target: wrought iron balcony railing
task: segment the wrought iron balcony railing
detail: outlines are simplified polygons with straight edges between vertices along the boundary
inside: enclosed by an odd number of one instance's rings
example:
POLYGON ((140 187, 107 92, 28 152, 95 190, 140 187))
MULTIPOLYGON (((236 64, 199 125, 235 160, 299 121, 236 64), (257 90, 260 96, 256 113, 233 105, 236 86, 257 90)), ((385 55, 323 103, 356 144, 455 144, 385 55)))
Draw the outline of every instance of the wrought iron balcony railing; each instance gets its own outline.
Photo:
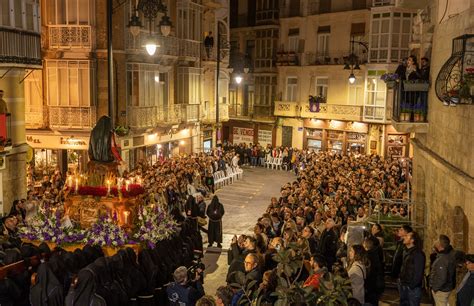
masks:
POLYGON ((276 100, 274 110, 274 116, 287 117, 315 118, 322 119, 329 119, 348 120, 361 121, 363 112, 362 111, 363 107, 356 105, 343 105, 337 104, 321 103, 318 111, 311 111, 309 102, 299 102, 277 101, 276 100))
POLYGON ((133 106, 128 108, 128 122, 131 128, 138 129, 144 129, 154 127, 159 123, 164 121, 164 114, 163 110, 156 106, 152 106, 138 107, 133 106))
POLYGON ((0 27, 0 65, 5 63, 10 64, 24 65, 26 67, 41 66, 42 62, 41 53, 41 38, 39 33, 30 32, 26 31, 8 28, 0 27))
POLYGON ((65 129, 90 129, 95 125, 96 121, 96 107, 69 107, 53 106, 49 106, 49 124, 50 128, 65 129))
POLYGON ((412 83, 408 81, 404 81, 403 83, 395 82, 393 90, 394 90, 393 109, 392 119, 397 122, 410 122, 423 123, 427 122, 428 108, 428 97, 429 83, 412 83))
POLYGON ((92 49, 92 30, 91 26, 87 25, 48 25, 49 33, 49 48, 56 49, 92 49))

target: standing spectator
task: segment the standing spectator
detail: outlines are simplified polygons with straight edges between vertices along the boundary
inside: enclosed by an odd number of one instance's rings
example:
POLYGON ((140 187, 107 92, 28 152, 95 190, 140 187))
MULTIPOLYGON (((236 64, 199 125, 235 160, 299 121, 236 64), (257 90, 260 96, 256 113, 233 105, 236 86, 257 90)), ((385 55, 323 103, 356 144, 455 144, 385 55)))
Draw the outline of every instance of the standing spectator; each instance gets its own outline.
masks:
POLYGON ((305 226, 302 232, 302 237, 307 239, 310 250, 311 255, 313 255, 317 253, 318 249, 318 243, 317 239, 314 234, 315 232, 314 228, 313 228, 309 226, 305 226))
POLYGON ((186 267, 180 266, 175 270, 173 274, 174 282, 169 285, 167 289, 168 298, 171 305, 185 305, 194 306, 198 300, 204 295, 204 289, 201 282, 200 277, 200 273, 203 271, 196 271, 195 280, 190 282, 188 280, 188 272, 186 267))
POLYGON ((0 89, 0 114, 6 114, 8 113, 8 109, 6 101, 3 99, 4 91, 0 89))
POLYGON ((430 284, 434 300, 436 306, 447 306, 450 293, 455 288, 456 282, 456 265, 455 252, 450 243, 450 239, 445 235, 440 235, 439 238, 434 247, 437 255, 431 267, 430 278, 430 284))
POLYGON ((384 277, 384 272, 383 265, 380 259, 379 253, 378 251, 379 247, 377 238, 374 236, 368 236, 364 241, 364 248, 366 249, 369 266, 366 283, 367 293, 365 296, 365 303, 372 305, 377 306, 380 298, 385 288, 384 277))
POLYGON ((303 287, 307 287, 309 286, 316 290, 319 290, 320 284, 322 279, 324 279, 324 278, 328 271, 327 271, 325 259, 321 256, 320 255, 316 255, 311 257, 310 262, 310 266, 312 270, 313 273, 307 278, 303 285, 303 287))
POLYGON ((421 79, 428 82, 429 81, 430 71, 430 66, 429 59, 425 57, 423 57, 422 59, 421 57, 421 62, 420 73, 421 79))
POLYGON ((320 250, 324 256, 327 262, 327 266, 329 271, 331 271, 333 265, 336 260, 337 244, 337 235, 334 229, 335 224, 334 219, 328 218, 325 223, 325 228, 321 235, 321 239, 320 250))
POLYGON ((349 250, 349 259, 351 263, 350 267, 348 271, 349 278, 351 282, 352 292, 353 297, 357 299, 361 304, 365 304, 365 280, 367 276, 367 257, 365 249, 360 245, 352 245, 349 250))
POLYGON ((213 48, 214 44, 214 39, 212 35, 213 34, 211 30, 206 36, 204 40, 204 44, 206 51, 207 59, 210 59, 211 57, 211 52, 213 48))
POLYGON ((406 248, 403 242, 404 238, 407 234, 412 232, 414 230, 408 225, 404 225, 398 229, 397 235, 399 238, 393 258, 391 276, 394 278, 398 278, 400 273, 401 266, 403 261, 403 254, 406 248))
POLYGON ((405 306, 420 305, 422 290, 422 281, 424 276, 425 256, 421 249, 421 240, 417 232, 412 232, 405 235, 403 242, 406 248, 403 257, 402 267, 401 268, 399 282, 400 305, 405 306))
POLYGON ((214 195, 211 202, 207 208, 207 212, 206 213, 209 218, 208 233, 208 239, 209 243, 208 247, 212 246, 214 242, 217 242, 217 247, 220 248, 222 247, 221 242, 222 244, 222 218, 225 212, 224 207, 219 201, 218 197, 214 195))
POLYGON ((466 273, 458 287, 456 291, 456 297, 457 299, 456 306, 471 306, 474 300, 474 254, 467 254, 465 258, 466 267, 468 271, 466 273))

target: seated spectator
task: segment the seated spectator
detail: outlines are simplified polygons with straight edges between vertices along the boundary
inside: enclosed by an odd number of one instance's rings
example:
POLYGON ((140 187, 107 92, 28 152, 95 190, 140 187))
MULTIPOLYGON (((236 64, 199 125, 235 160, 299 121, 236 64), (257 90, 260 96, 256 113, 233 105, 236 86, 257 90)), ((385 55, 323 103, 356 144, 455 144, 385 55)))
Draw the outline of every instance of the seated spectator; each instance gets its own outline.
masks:
POLYGON ((257 281, 257 285, 261 283, 262 277, 261 270, 260 272, 261 267, 259 264, 259 259, 257 255, 253 253, 249 253, 245 258, 244 264, 245 268, 245 285, 254 280, 257 281))

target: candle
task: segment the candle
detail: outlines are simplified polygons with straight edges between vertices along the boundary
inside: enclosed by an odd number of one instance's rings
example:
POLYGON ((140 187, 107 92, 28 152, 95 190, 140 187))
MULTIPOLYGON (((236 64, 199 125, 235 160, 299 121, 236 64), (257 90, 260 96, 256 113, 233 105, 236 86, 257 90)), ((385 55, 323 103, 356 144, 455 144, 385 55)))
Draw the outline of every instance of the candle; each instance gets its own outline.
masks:
POLYGON ((123 178, 119 178, 117 181, 117 186, 118 190, 122 190, 121 189, 123 182, 123 178))
POLYGON ((111 189, 111 184, 110 180, 108 180, 106 181, 107 185, 107 193, 109 196, 111 189))
POLYGON ((127 225, 128 225, 128 220, 130 213, 129 211, 124 211, 124 224, 127 225))
POLYGON ((72 177, 70 174, 67 179, 69 189, 70 188, 72 188, 73 180, 72 182, 72 177))
POLYGON ((129 191, 130 180, 126 180, 125 184, 126 190, 127 191, 129 191))
POLYGON ((79 180, 77 177, 75 180, 75 188, 76 194, 78 192, 79 184, 79 180))
POLYGON ((138 176, 137 179, 137 184, 142 185, 142 180, 140 176, 138 176))

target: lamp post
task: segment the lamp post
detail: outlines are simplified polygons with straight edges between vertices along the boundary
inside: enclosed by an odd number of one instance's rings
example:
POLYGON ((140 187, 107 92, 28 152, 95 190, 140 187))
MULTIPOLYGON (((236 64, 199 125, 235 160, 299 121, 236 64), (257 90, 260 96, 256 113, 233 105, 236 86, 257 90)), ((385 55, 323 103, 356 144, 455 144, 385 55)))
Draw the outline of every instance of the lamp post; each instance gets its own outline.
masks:
MULTIPOLYGON (((168 36, 170 33, 172 24, 168 15, 167 17, 167 6, 160 0, 130 0, 135 2, 134 9, 134 13, 128 24, 129 29, 132 35, 135 37, 140 33, 142 26, 138 12, 142 12, 145 18, 149 20, 150 41, 144 46, 150 56, 154 54, 158 46, 152 36, 152 23, 157 17, 159 12, 163 14, 162 18, 159 24, 160 29, 163 36, 168 36)), ((107 0, 107 49, 108 71, 108 114, 112 121, 114 127, 115 112, 114 108, 113 85, 113 45, 112 41, 113 31, 113 0, 107 0)), ((125 4, 127 0, 121 3, 125 4)))
POLYGON ((348 79, 350 84, 354 84, 356 80, 356 78, 354 74, 354 70, 360 70, 360 67, 359 56, 354 53, 354 44, 358 44, 364 47, 366 51, 367 52, 368 52, 368 48, 367 43, 360 41, 355 41, 353 36, 351 36, 350 45, 350 52, 349 56, 345 57, 345 62, 344 69, 347 70, 351 70, 351 72, 348 79))

